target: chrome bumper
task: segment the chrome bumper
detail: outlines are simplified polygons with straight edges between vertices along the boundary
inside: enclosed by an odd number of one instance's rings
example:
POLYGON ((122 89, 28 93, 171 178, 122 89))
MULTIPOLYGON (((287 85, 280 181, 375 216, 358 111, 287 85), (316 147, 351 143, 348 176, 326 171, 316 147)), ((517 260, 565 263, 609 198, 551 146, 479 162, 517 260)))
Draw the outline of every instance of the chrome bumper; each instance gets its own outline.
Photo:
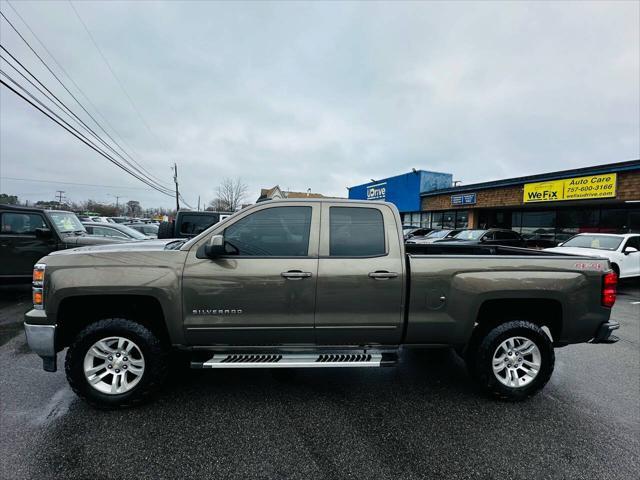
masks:
POLYGON ((46 314, 41 310, 31 310, 25 314, 25 319, 24 326, 28 345, 32 351, 40 356, 43 360, 43 369, 46 371, 55 372, 57 368, 56 357, 55 341, 56 325, 29 324, 28 320, 38 318, 41 322, 43 317, 46 319, 46 314))

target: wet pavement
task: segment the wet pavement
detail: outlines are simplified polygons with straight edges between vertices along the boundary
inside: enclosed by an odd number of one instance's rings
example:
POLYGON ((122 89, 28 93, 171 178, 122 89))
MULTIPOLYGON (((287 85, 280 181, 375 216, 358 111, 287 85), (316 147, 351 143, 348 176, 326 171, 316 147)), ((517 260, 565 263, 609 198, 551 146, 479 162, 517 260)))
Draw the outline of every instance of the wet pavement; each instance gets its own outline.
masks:
POLYGON ((473 391, 461 360, 451 350, 404 351, 399 367, 380 369, 194 371, 177 369, 155 402, 135 409, 111 412, 95 411, 77 398, 66 384, 63 368, 53 374, 42 371, 40 359, 27 350, 20 317, 29 306, 29 289, 0 288, 0 477, 10 479, 88 478, 93 479, 176 478, 298 478, 303 479, 342 478, 577 478, 633 479, 640 469, 640 286, 636 283, 623 285, 612 316, 622 324, 616 345, 575 345, 556 350, 557 364, 552 380, 542 392, 525 403, 509 404, 486 399, 473 391))

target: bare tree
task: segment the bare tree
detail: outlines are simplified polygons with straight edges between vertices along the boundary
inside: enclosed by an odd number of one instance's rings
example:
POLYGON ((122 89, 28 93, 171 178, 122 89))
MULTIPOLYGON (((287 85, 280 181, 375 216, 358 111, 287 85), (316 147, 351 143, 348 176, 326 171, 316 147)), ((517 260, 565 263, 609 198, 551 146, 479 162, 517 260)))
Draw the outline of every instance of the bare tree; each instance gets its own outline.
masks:
POLYGON ((246 197, 248 188, 246 184, 243 183, 239 177, 234 179, 229 178, 225 178, 217 188, 217 197, 210 202, 210 206, 219 211, 229 211, 233 212, 240 209, 243 201, 246 197))

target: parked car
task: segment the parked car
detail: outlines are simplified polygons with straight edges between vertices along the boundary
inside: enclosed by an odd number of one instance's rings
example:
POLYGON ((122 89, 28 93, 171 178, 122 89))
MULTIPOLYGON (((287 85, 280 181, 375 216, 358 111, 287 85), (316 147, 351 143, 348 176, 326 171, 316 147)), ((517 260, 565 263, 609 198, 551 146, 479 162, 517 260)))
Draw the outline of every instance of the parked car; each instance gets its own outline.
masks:
POLYGON ((134 229, 122 224, 112 223, 106 224, 94 222, 84 222, 83 225, 89 235, 132 240, 149 240, 151 237, 144 234, 135 229, 134 229))
POLYGON ((138 231, 151 238, 157 238, 159 229, 158 225, 151 223, 134 223, 125 225, 129 227, 138 231))
POLYGON ((102 216, 90 216, 90 221, 98 223, 115 223, 110 217, 102 216))
POLYGON ((461 229, 455 230, 442 229, 440 230, 433 230, 423 236, 414 236, 408 239, 406 243, 411 244, 429 244, 442 239, 446 239, 451 238, 458 234, 462 231, 461 229))
POLYGON ((231 213, 203 211, 198 211, 180 210, 177 214, 175 220, 171 222, 160 222, 157 238, 161 239, 170 238, 192 238, 199 234, 211 226, 223 220, 231 215, 231 213))
POLYGON ((504 245, 502 246, 524 247, 525 243, 520 234, 514 231, 506 229, 497 229, 476 229, 464 230, 453 237, 437 240, 433 243, 448 242, 463 242, 467 244, 504 245))
POLYGON ((410 229, 405 231, 403 228, 404 233, 404 237, 406 241, 407 240, 414 237, 422 237, 426 235, 432 231, 434 229, 428 228, 419 227, 419 228, 410 229))
POLYGON ((609 260, 612 268, 620 278, 640 277, 640 234, 611 234, 585 233, 575 235, 557 247, 545 249, 546 252, 553 252, 605 258, 609 260))
POLYGON ((31 279, 32 269, 37 260, 53 251, 89 245, 96 245, 119 242, 119 239, 97 237, 88 235, 85 229, 74 213, 66 211, 60 211, 4 205, 0 205, 0 278, 3 282, 26 281, 31 279))
POLYGON ((554 347, 583 342, 612 343, 617 323, 610 319, 617 279, 606 259, 567 256, 511 247, 475 245, 480 255, 455 255, 460 245, 439 244, 447 258, 406 255, 398 209, 390 203, 330 199, 274 200, 248 207, 190 240, 161 240, 85 248, 43 257, 34 268, 34 308, 24 315, 28 346, 42 357, 45 371, 57 370, 57 352, 67 347, 65 373, 72 389, 91 404, 105 409, 133 405, 147 399, 163 383, 169 367, 171 347, 191 354, 191 368, 272 368, 375 367, 395 365, 401 346, 452 345, 464 357, 472 378, 485 393, 501 399, 520 400, 533 395, 548 382, 554 367, 554 347), (510 255, 492 255, 494 251, 507 249, 510 255))
POLYGON ((112 223, 117 223, 122 224, 131 223, 131 221, 132 221, 130 217, 109 217, 112 223))

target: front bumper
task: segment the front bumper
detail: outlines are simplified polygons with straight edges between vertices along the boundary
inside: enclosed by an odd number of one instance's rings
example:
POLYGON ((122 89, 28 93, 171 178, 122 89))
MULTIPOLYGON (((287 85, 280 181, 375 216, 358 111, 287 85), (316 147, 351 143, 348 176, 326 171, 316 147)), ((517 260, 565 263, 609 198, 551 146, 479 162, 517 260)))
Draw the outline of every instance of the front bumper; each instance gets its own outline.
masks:
POLYGON ((43 361, 43 368, 45 371, 54 372, 57 370, 56 352, 55 345, 56 325, 46 325, 29 323, 30 320, 41 322, 46 315, 43 310, 33 310, 25 313, 25 319, 24 326, 28 345, 32 351, 40 356, 43 361))
POLYGON ((618 337, 612 334, 613 331, 619 329, 620 326, 618 322, 610 320, 601 324, 596 334, 591 343, 616 343, 619 339, 618 337))

